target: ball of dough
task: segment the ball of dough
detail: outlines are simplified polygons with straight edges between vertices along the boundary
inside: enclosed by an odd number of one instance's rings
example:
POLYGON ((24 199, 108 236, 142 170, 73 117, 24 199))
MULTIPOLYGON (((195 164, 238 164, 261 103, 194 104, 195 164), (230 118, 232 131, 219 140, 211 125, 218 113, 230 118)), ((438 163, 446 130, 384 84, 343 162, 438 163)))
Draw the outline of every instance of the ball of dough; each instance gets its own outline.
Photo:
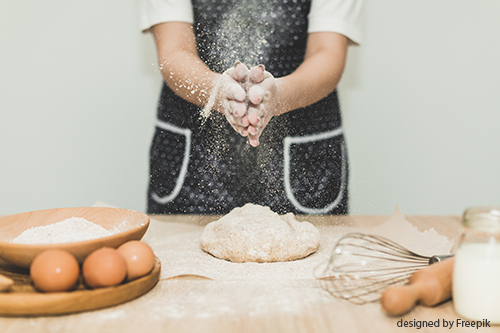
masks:
POLYGON ((201 249, 220 259, 225 259, 234 262, 272 262, 296 260, 307 256, 318 249, 320 242, 318 229, 308 222, 298 222, 292 213, 280 216, 269 208, 249 203, 242 207, 236 208, 220 219, 210 223, 205 227, 200 240, 201 249))

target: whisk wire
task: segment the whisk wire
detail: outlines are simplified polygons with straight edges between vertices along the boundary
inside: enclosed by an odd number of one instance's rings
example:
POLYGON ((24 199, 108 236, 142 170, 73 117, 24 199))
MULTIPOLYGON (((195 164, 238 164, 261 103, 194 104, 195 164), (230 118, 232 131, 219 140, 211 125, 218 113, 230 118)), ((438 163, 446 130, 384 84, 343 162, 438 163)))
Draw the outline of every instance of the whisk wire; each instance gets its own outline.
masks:
MULTIPOLYGON (((327 285, 326 289, 332 296, 350 301, 352 303, 359 304, 363 304, 378 301, 380 297, 378 293, 380 289, 384 289, 392 285, 400 285, 405 283, 412 273, 406 274, 383 281, 377 281, 370 284, 366 284, 361 288, 349 286, 348 282, 346 283, 341 283, 331 288, 327 285)), ((330 283, 330 281, 326 280, 323 282, 326 284, 330 283)))
POLYGON ((372 251, 375 251, 383 253, 394 256, 397 254, 407 256, 408 258, 428 260, 429 257, 413 252, 390 240, 381 236, 367 235, 359 233, 351 233, 343 236, 337 243, 337 248, 344 244, 343 241, 346 240, 350 241, 344 245, 362 248, 372 251), (382 249, 376 248, 375 249, 371 248, 366 245, 362 245, 350 242, 353 239, 358 239, 366 243, 373 244, 381 246, 382 249), (388 251, 387 249, 392 249, 393 252, 388 251))
POLYGON ((350 270, 337 268, 335 271, 336 273, 337 271, 337 275, 341 275, 339 273, 343 274, 364 273, 370 273, 371 278, 372 277, 383 276, 385 275, 377 275, 372 273, 377 272, 386 272, 389 274, 399 273, 407 271, 416 271, 429 265, 420 265, 418 266, 414 266, 394 267, 390 268, 368 269, 352 269, 350 270))
MULTIPOLYGON (((428 264, 429 260, 429 258, 422 259, 418 258, 402 257, 384 257, 383 259, 385 260, 399 262, 400 262, 423 263, 428 264)), ((357 253, 352 253, 353 256, 369 258, 381 259, 381 258, 374 255, 365 254, 357 253)))
POLYGON ((337 242, 330 257, 323 273, 322 281, 325 288, 332 296, 347 300, 356 304, 363 304, 378 301, 382 293, 388 286, 406 284, 411 275, 417 271, 429 265, 431 257, 425 256, 414 252, 384 237, 359 233, 348 233, 341 237, 337 242))

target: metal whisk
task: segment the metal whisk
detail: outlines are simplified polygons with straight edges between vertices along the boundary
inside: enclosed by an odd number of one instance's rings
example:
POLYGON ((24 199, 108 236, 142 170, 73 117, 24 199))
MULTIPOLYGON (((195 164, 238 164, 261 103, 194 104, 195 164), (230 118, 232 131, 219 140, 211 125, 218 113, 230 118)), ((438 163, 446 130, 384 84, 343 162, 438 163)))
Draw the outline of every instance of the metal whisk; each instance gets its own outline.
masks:
POLYGON ((328 263, 321 275, 321 280, 325 289, 333 296, 344 299, 356 304, 362 304, 378 301, 383 291, 389 286, 405 284, 414 272, 431 264, 452 256, 446 255, 424 256, 411 251, 396 243, 384 237, 359 233, 347 233, 338 240, 328 263))

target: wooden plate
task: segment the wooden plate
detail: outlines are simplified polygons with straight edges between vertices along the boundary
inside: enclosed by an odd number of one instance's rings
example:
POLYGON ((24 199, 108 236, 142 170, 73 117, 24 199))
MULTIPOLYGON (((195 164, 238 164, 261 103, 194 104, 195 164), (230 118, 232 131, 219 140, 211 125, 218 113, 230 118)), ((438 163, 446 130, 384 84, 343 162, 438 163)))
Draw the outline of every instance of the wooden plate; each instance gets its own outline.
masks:
POLYGON ((38 254, 46 250, 56 248, 68 251, 81 263, 90 253, 99 248, 106 246, 116 248, 129 240, 140 240, 148 229, 150 220, 147 215, 136 211, 124 209, 103 207, 76 207, 72 208, 59 208, 35 211, 0 217, 0 258, 14 265, 25 268, 29 268, 32 261, 38 254), (83 241, 67 243, 49 244, 19 244, 10 242, 24 231, 34 227, 45 226, 59 222, 71 217, 79 217, 84 218, 110 231, 117 227, 116 233, 110 236, 83 241))
POLYGON ((113 287, 95 289, 93 290, 85 288, 81 280, 81 275, 79 285, 76 290, 67 292, 47 293, 38 292, 34 289, 29 276, 29 271, 0 261, 0 274, 4 275, 14 280, 15 284, 11 287, 10 291, 4 292, 0 292, 0 315, 5 316, 29 316, 56 315, 74 313, 104 308, 127 302, 144 294, 150 290, 155 286, 159 279, 161 268, 161 261, 156 257, 155 265, 151 273, 138 279, 113 287))

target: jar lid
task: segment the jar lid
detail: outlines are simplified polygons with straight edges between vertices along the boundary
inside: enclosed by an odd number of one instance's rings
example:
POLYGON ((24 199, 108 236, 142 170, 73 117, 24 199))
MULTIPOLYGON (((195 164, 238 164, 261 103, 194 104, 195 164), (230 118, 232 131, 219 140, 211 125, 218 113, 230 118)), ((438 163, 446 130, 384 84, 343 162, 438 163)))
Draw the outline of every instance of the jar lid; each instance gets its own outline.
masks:
POLYGON ((465 210, 463 214, 462 221, 465 226, 490 232, 494 232, 496 233, 500 232, 500 207, 481 206, 479 207, 471 207, 465 210))

